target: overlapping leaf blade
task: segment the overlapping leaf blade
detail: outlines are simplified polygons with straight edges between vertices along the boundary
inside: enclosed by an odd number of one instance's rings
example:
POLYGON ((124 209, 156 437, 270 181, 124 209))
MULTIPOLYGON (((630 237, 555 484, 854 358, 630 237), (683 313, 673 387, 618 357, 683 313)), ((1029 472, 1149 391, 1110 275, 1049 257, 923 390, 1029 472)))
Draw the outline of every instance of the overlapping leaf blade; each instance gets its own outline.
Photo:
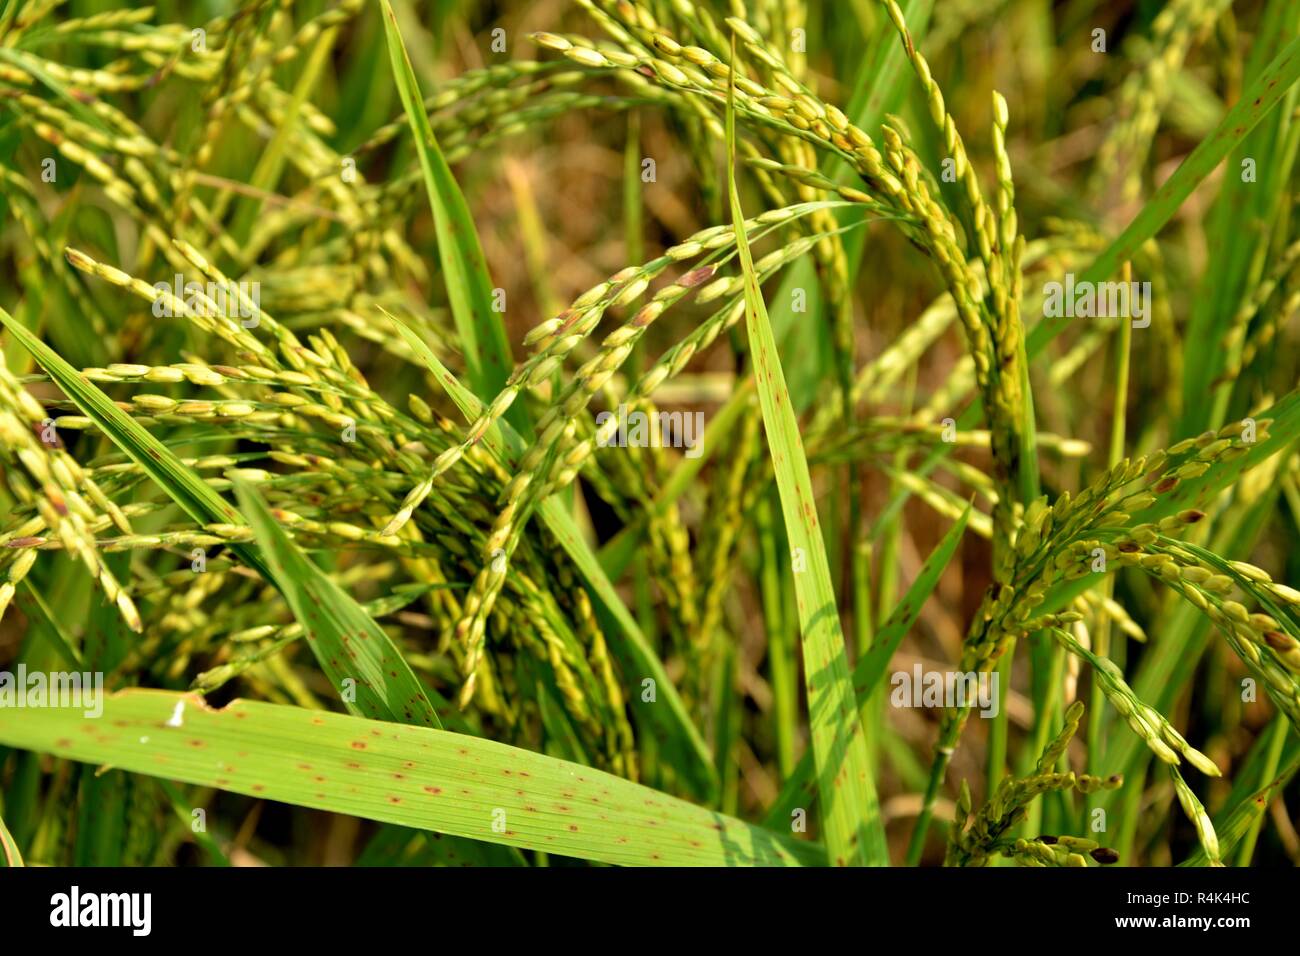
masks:
POLYGON ((831 861, 838 865, 888 865, 888 852, 867 748, 853 694, 848 661, 806 457, 748 243, 735 177, 735 110, 733 85, 729 92, 727 115, 728 192, 739 257, 745 281, 746 323, 766 433, 792 556, 813 744, 827 850, 831 861))
POLYGON ((252 487, 238 479, 233 483, 240 506, 252 529, 275 581, 334 687, 345 689, 344 702, 351 714, 421 726, 441 727, 440 721, 421 684, 393 642, 361 606, 314 565, 283 530, 252 487))
POLYGON ((5 824, 3 818, 0 818, 0 865, 7 867, 20 867, 24 866, 23 858, 16 843, 5 824))
MULTIPOLYGON (((440 149, 423 106, 423 100, 390 3, 384 0, 382 7, 384 25, 396 85, 413 132, 413 137, 437 231, 438 252, 452 313, 463 348, 469 380, 476 395, 488 401, 501 391, 514 364, 500 314, 493 311, 493 289, 471 212, 440 149)), ((523 402, 515 402, 505 416, 524 435, 532 431, 523 402)))
MULTIPOLYGON (((904 637, 913 625, 959 545, 974 509, 969 505, 959 520, 952 525, 925 561, 909 588, 878 632, 869 651, 858 660, 853 672, 853 684, 856 703, 860 709, 865 706, 885 675, 889 663, 904 637)), ((766 818, 768 825, 775 826, 789 819, 791 810, 812 793, 813 781, 813 764, 811 755, 806 752, 787 780, 766 818)))
POLYGON ((434 729, 374 721, 348 715, 242 700, 215 711, 193 694, 133 689, 107 697, 101 720, 89 719, 77 708, 48 708, 34 712, 0 709, 0 743, 87 762, 281 802, 501 844, 608 863, 630 865, 724 866, 816 864, 820 849, 594 769, 496 742, 434 729))
MULTIPOLYGON (((86 416, 92 419, 115 444, 153 480, 198 524, 220 523, 243 524, 240 514, 166 446, 117 406, 108 396, 4 310, 0 308, 0 320, 16 341, 29 351, 55 382, 86 416)), ((236 542, 229 547, 249 566, 266 575, 266 567, 253 549, 236 542)))

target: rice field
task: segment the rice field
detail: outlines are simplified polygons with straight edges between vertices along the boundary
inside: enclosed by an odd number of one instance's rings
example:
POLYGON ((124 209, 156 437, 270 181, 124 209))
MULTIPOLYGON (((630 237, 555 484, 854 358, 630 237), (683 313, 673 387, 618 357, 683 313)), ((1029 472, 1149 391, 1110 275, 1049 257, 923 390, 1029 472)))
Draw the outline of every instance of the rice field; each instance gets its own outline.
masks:
POLYGON ((21 866, 1293 866, 1300 862, 1300 349, 1300 5, 1291 0, 306 0, 162 0, 149 8, 94 0, 0 0, 0 862, 21 866))

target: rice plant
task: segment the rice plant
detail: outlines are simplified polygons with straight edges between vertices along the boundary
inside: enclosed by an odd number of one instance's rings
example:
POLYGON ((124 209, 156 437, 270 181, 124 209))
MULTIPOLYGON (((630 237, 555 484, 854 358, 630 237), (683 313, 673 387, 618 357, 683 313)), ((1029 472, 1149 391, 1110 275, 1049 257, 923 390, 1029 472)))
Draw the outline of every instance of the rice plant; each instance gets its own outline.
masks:
POLYGON ((1300 403, 1296 317, 1300 309, 1300 6, 1289 0, 871 0, 818 4, 755 0, 165 2, 145 9, 93 0, 3 0, 0 25, 0 860, 11 865, 662 865, 1237 866, 1300 864, 1293 814, 1300 757, 1300 554, 1300 403))

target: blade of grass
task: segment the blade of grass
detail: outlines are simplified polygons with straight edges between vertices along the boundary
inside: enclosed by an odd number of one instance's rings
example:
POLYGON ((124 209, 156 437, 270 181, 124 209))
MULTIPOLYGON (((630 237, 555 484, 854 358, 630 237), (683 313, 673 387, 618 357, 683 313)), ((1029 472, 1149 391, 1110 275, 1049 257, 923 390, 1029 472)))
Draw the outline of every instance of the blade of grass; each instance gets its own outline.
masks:
MULTIPOLYGON (((1115 343, 1115 387, 1113 403, 1110 442, 1107 466, 1113 469, 1123 460, 1126 441, 1126 428, 1132 328, 1127 315, 1121 317, 1118 339, 1115 343)), ((1086 734, 1088 772, 1094 775, 1102 775, 1104 737, 1103 732, 1104 698, 1100 681, 1090 681, 1089 705, 1086 734)), ((1099 657, 1110 658, 1111 617, 1103 613, 1098 621, 1092 636, 1093 648, 1099 657)), ((1104 600, 1111 600, 1114 595, 1115 575, 1106 575, 1099 589, 1104 600)), ((1124 281, 1131 279, 1131 264, 1124 265, 1124 281)), ((1089 805, 1095 806, 1096 801, 1088 800, 1089 805)))
MULTIPOLYGON (((1260 824, 1269 804, 1279 791, 1287 785, 1300 768, 1300 761, 1293 761, 1280 775, 1237 805, 1220 821, 1214 822, 1219 841, 1221 857, 1232 853, 1249 833, 1260 824)), ((1198 847, 1197 851, 1177 866, 1184 867, 1200 867, 1210 865, 1210 860, 1204 848, 1198 847)))
POLYGON ((913 582, 877 634, 870 650, 859 662, 854 673, 854 690, 860 702, 864 702, 867 695, 873 693, 882 680, 889 663, 905 635, 914 624, 923 605, 933 592, 957 548, 973 513, 973 505, 969 503, 961 516, 948 530, 925 561, 913 582))
POLYGON ((21 589, 16 596, 15 601, 35 626, 36 632, 44 637, 50 646, 71 670, 80 671, 84 669, 81 659, 70 636, 66 632, 61 623, 37 588, 29 580, 24 579, 21 589))
MULTIPOLYGON (((769 664, 778 769, 783 780, 788 780, 796 770, 795 744, 800 724, 797 664, 795 656, 797 639, 792 624, 784 572, 785 564, 777 555, 788 552, 783 548, 784 538, 775 518, 774 492, 767 492, 758 506, 756 516, 756 529, 759 540, 759 576, 765 626, 768 637, 766 653, 769 664)), ((805 778, 811 767, 811 755, 804 753, 805 778)), ((787 825, 788 811, 781 815, 781 826, 787 825)))
POLYGON ((807 570, 795 570, 795 583, 802 638, 814 755, 829 859, 837 865, 888 865, 888 850, 865 739, 853 696, 847 656, 806 458, 747 239, 735 174, 735 125, 734 76, 732 72, 727 107, 727 176, 730 208, 745 285, 746 325, 765 428, 792 554, 806 556, 807 570))
POLYGON ((101 774, 93 767, 76 767, 79 784, 78 810, 75 815, 75 843, 73 847, 73 865, 79 867, 118 867, 124 865, 123 854, 127 826, 126 787, 125 775, 116 770, 101 774))
POLYGON ((173 810, 183 825, 192 832, 195 842, 206 852, 210 866, 227 867, 231 866, 230 860, 221 849, 215 838, 205 828, 193 829, 192 808, 176 786, 165 780, 160 779, 158 783, 173 810))
MULTIPOLYGON (((217 522, 240 525, 244 523, 239 513, 191 469, 184 465, 174 453, 118 407, 109 397, 5 311, 0 308, 0 321, 14 339, 31 353, 54 381, 85 415, 92 419, 107 436, 175 501, 190 517, 201 525, 217 522)), ((257 553, 245 544, 232 543, 228 546, 243 562, 270 580, 270 576, 257 553)))
POLYGON ((18 847, 6 826, 2 817, 0 817, 0 863, 7 867, 24 867, 23 859, 18 847))
MULTIPOLYGON (((1246 181, 1243 176, 1226 175, 1208 220, 1208 236, 1215 245, 1215 268, 1205 270, 1186 333, 1188 342, 1221 342, 1251 284, 1258 282, 1265 267, 1265 256, 1274 233, 1273 218, 1287 215, 1287 205, 1276 201, 1291 180, 1296 159, 1294 131, 1296 120, 1291 109, 1297 99, 1293 90, 1285 103, 1245 137, 1234 150, 1227 169, 1240 168, 1242 158, 1251 157, 1258 161, 1259 181, 1246 181)), ((1228 381, 1211 390, 1204 386, 1219 377, 1227 360, 1237 358, 1222 348, 1189 348, 1185 350, 1182 423, 1174 434, 1183 436, 1221 425, 1222 413, 1232 390, 1228 381)), ((1248 81, 1265 68, 1277 49, 1300 30, 1300 6, 1288 0, 1273 0, 1263 12, 1244 72, 1248 81)))
MULTIPOLYGON (((1274 718, 1273 724, 1266 737, 1267 745, 1265 764, 1261 771, 1262 782, 1266 787, 1278 772, 1284 745, 1290 729, 1288 722, 1281 714, 1274 718)), ((1250 867, 1263 821, 1262 812, 1250 822, 1242 839, 1238 855, 1238 865, 1250 867)), ((1221 848, 1221 855, 1232 853, 1233 847, 1228 845, 1221 848)))
MULTIPOLYGON (((913 582, 879 630, 869 651, 859 659, 853 673, 853 685, 856 703, 860 710, 867 708, 873 695, 881 685, 889 663, 905 635, 915 623, 921 609, 932 593, 956 550, 974 509, 969 504, 961 518, 952 525, 925 561, 913 582)), ((812 795, 813 777, 812 757, 806 752, 766 816, 765 822, 774 827, 789 819, 791 810, 812 795)))
MULTIPOLYGON (((435 223, 439 257, 455 324, 463 347, 470 384, 480 399, 489 400, 501 392, 514 365, 503 323, 493 311, 493 292, 484 256, 478 240, 473 217, 436 140, 390 3, 383 0, 381 7, 394 78, 413 133, 413 138, 435 223)), ((515 402, 505 416, 524 437, 531 437, 531 425, 523 402, 515 402)))
POLYGON ((614 864, 683 866, 812 865, 820 861, 821 848, 787 838, 598 770, 491 741, 429 728, 385 723, 342 714, 242 700, 215 711, 193 694, 134 689, 107 696, 93 735, 84 733, 91 721, 77 708, 47 708, 37 711, 0 710, 0 742, 70 759, 286 803, 496 843, 614 864), (180 704, 186 714, 182 728, 167 723, 180 704))
POLYGON ((355 693, 342 695, 346 708, 355 715, 415 725, 442 727, 439 719, 422 686, 397 647, 367 612, 321 571, 283 531, 256 491, 243 480, 232 480, 238 502, 270 567, 271 577, 302 626, 306 640, 315 649, 323 669, 335 688, 349 688, 355 693))

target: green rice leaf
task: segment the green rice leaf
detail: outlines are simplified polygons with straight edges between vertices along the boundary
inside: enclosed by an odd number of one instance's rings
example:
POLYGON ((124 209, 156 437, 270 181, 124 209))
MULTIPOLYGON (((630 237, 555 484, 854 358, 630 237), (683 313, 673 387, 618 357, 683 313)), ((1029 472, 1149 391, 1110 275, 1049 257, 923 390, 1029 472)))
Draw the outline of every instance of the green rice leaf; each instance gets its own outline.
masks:
MULTIPOLYGON (((969 504, 959 520, 955 522, 927 558, 913 582, 877 634, 869 651, 858 660, 853 672, 853 684, 856 703, 860 710, 865 707, 885 674, 889 663, 905 635, 912 627, 958 547, 974 509, 969 504)), ((770 826, 784 825, 793 809, 813 794, 813 768, 811 755, 806 753, 790 775, 764 821, 770 826)))
POLYGON ((876 636, 868 653, 858 662, 854 672, 854 690, 860 706, 864 703, 884 677, 889 663, 904 637, 914 624, 922 608, 933 592, 959 544, 973 513, 973 504, 968 504, 961 516, 949 529, 927 558, 911 585, 876 636))
POLYGON ((34 627, 35 632, 42 635, 50 646, 69 669, 76 671, 84 669, 82 660, 65 628, 39 591, 28 580, 24 580, 22 588, 16 596, 16 603, 24 610, 34 627))
MULTIPOLYGON (((1161 186, 1127 227, 1076 281, 1080 284, 1106 281, 1170 220, 1195 189, 1278 103, 1300 76, 1300 36, 1283 49, 1229 111, 1211 136, 1200 143, 1167 181, 1161 186)), ((1047 317, 1034 328, 1027 343, 1030 356, 1035 354, 1068 323, 1071 319, 1047 317)))
POLYGON ((333 687, 344 690, 343 699, 350 713, 377 719, 423 726, 442 726, 421 684, 393 642, 362 607, 319 570, 284 532, 251 485, 236 479, 233 483, 240 506, 270 567, 271 577, 294 613, 333 687))
POLYGON ((796 564, 794 578, 802 638, 813 747, 828 856, 837 865, 888 865, 888 852, 865 739, 854 699, 847 656, 808 467, 775 342, 744 229, 744 217, 735 178, 735 128, 734 73, 727 108, 728 191, 739 256, 745 282, 746 324, 768 444, 779 492, 787 535, 794 560, 807 562, 805 569, 796 564))
MULTIPOLYGON (((1263 818, 1268 806, 1279 791, 1287 785, 1300 769, 1300 760, 1292 762, 1274 779, 1236 804, 1229 813, 1221 814, 1214 827, 1217 834, 1219 858, 1229 857, 1254 825, 1263 818)), ((1201 847, 1178 866, 1183 867, 1198 867, 1210 865, 1211 859, 1204 846, 1201 847)))
POLYGON ((194 829, 192 813, 193 807, 190 801, 185 798, 177 787, 165 780, 158 780, 159 785, 169 805, 183 826, 192 833, 195 843, 202 848, 207 855, 209 865, 219 867, 228 867, 232 864, 213 835, 204 828, 194 829))
MULTIPOLYGON (((307 561, 272 520, 255 510, 254 528, 268 558, 280 564, 280 573, 273 572, 256 548, 239 542, 228 545, 241 561, 280 588, 306 630, 316 632, 317 640, 308 642, 325 672, 344 699, 351 696, 352 686, 341 683, 344 678, 355 679, 358 712, 401 720, 408 708, 419 722, 437 724, 437 718, 410 670, 372 619, 307 561), (376 710, 375 694, 388 705, 376 710), (395 668, 405 678, 390 677, 395 668), (339 662, 353 660, 347 668, 339 662)), ((36 358, 65 393, 192 518, 201 524, 217 522, 244 525, 246 519, 169 449, 114 404, 97 386, 87 380, 0 308, 0 321, 36 358)), ((262 508, 260 500, 247 499, 262 508)))
POLYGON ((127 837, 127 787, 126 775, 120 772, 97 773, 94 767, 77 767, 75 777, 79 779, 79 811, 76 818, 73 864, 78 867, 119 867, 125 865, 124 848, 127 837))
POLYGON ((491 741, 430 728, 387 723, 341 714, 242 700, 216 711, 194 694, 132 689, 106 697, 102 719, 88 718, 77 708, 0 709, 0 742, 25 749, 250 796, 500 844, 613 864, 689 866, 815 865, 821 850, 598 770, 491 741))
MULTIPOLYGON (((513 362, 503 323, 493 309, 493 290, 472 214, 441 151, 423 107, 423 100, 390 3, 383 0, 382 12, 394 78, 413 133, 413 137, 435 223, 439 257, 455 324, 463 346, 468 375, 473 390, 481 399, 491 399, 504 388, 513 362)), ((532 433, 524 402, 515 402, 505 416, 526 437, 532 433)))
POLYGON ((22 856, 15 841, 6 826, 2 817, 0 817, 0 864, 6 867, 24 867, 22 856))

